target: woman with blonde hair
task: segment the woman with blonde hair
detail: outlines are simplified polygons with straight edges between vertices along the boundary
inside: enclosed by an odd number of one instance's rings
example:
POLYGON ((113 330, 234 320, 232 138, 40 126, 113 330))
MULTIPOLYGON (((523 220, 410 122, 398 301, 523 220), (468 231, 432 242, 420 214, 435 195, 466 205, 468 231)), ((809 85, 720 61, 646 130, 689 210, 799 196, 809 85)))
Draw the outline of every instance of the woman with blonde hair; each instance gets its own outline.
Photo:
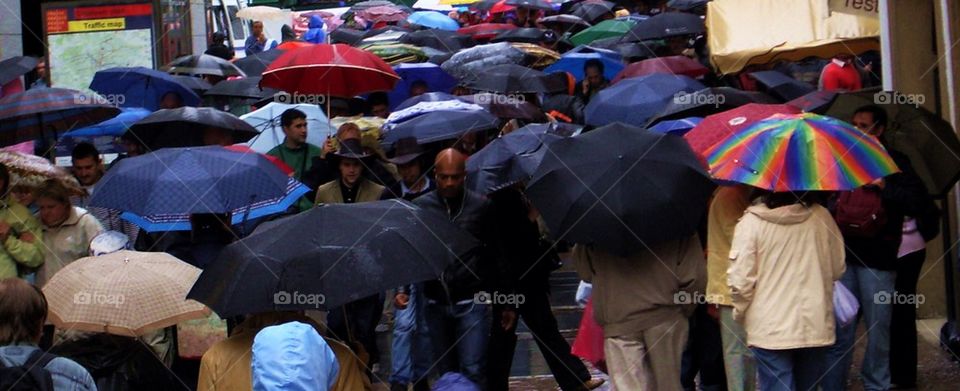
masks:
POLYGON ((39 209, 38 216, 43 227, 44 259, 44 264, 38 275, 37 284, 42 286, 58 271, 68 264, 80 258, 88 256, 90 241, 103 230, 101 223, 85 209, 73 206, 70 201, 70 191, 57 180, 47 180, 35 191, 35 202, 39 209))

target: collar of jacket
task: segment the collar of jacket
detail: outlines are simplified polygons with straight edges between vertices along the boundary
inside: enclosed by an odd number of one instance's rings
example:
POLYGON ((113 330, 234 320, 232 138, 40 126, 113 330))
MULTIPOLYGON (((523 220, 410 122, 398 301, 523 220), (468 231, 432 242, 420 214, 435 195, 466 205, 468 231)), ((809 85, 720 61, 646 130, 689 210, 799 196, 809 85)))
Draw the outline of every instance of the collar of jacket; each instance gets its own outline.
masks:
POLYGON ((53 229, 57 229, 65 227, 77 225, 83 216, 89 213, 87 211, 77 207, 71 206, 69 214, 66 220, 60 224, 56 226, 50 227, 44 225, 44 230, 53 229))

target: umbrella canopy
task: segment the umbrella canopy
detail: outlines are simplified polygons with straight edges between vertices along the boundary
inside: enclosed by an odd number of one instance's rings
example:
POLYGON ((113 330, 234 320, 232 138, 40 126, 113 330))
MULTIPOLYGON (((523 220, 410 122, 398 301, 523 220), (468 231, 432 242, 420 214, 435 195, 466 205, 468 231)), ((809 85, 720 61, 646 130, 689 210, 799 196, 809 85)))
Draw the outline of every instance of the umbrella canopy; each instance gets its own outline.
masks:
POLYGON ((402 138, 413 137, 421 144, 458 138, 466 133, 496 129, 498 124, 498 118, 491 114, 484 111, 440 110, 422 114, 395 124, 384 136, 384 143, 393 144, 402 138))
POLYGON ((0 61, 0 85, 3 85, 35 69, 39 62, 39 59, 35 57, 17 56, 0 61))
POLYGON ((232 63, 221 58, 215 56, 203 54, 184 56, 176 59, 164 67, 168 73, 175 74, 206 75, 225 77, 234 76, 246 76, 246 74, 232 63))
POLYGON ((118 101, 119 105, 123 107, 142 107, 151 110, 156 110, 160 108, 160 102, 163 96, 169 93, 176 93, 185 106, 196 106, 200 104, 200 97, 193 91, 171 75, 163 72, 143 67, 116 67, 97 71, 90 85, 90 89, 102 95, 123 96, 122 102, 118 101))
POLYGON ((218 213, 229 213, 233 224, 240 224, 247 220, 283 212, 309 190, 259 154, 233 151, 217 146, 163 149, 146 155, 123 159, 102 178, 90 200, 89 205, 123 211, 122 217, 149 231, 190 230, 189 214, 218 213))
POLYGON ((410 32, 402 37, 399 42, 424 47, 428 47, 447 52, 456 52, 462 49, 475 46, 476 42, 471 37, 459 34, 454 31, 431 29, 410 32))
POLYGON ((805 111, 815 112, 842 119, 852 119, 853 114, 858 108, 878 102, 886 102, 879 106, 888 113, 888 122, 885 130, 881 136, 885 146, 908 156, 914 169, 923 181, 931 195, 946 196, 960 177, 960 166, 957 162, 957 158, 960 154, 960 141, 950 124, 942 118, 919 105, 912 104, 904 100, 897 100, 894 92, 863 92, 853 93, 815 92, 798 101, 790 101, 790 105, 799 104, 807 100, 809 104, 800 107, 805 111))
POLYGON ((434 91, 447 92, 453 89, 457 84, 457 80, 448 74, 436 64, 428 63, 413 63, 411 64, 399 64, 393 67, 395 71, 402 79, 388 95, 389 105, 392 111, 409 97, 411 88, 416 84, 425 83, 428 91, 434 91))
POLYGON ((155 112, 134 124, 129 130, 139 141, 151 150, 172 147, 199 146, 204 145, 202 137, 205 129, 210 128, 222 129, 230 132, 233 136, 235 142, 246 142, 258 134, 255 129, 232 114, 207 107, 198 108, 188 107, 182 107, 175 109, 163 109, 155 112))
MULTIPOLYGON (((291 177, 295 173, 294 169, 289 166, 282 160, 278 157, 264 153, 259 154, 268 160, 277 167, 284 173, 291 177)), ((242 144, 236 144, 224 147, 225 149, 238 152, 247 153, 258 153, 246 145, 242 144)))
POLYGON ((68 89, 54 88, 33 89, 0 98, 0 145, 10 145, 43 137, 51 145, 56 139, 57 133, 65 132, 73 129, 98 123, 115 116, 120 113, 120 109, 101 96, 68 89), (55 134, 49 134, 51 129, 55 134))
POLYGON ((385 0, 369 0, 356 3, 349 8, 349 10, 355 13, 364 10, 376 7, 385 7, 397 9, 401 9, 397 5, 389 1, 385 0))
POLYGON ((570 39, 575 45, 585 45, 600 39, 616 37, 621 37, 633 28, 636 24, 635 22, 622 20, 605 20, 596 24, 573 35, 570 39))
POLYGON ((527 59, 527 53, 521 50, 509 43, 502 42, 497 43, 481 45, 458 51, 449 59, 440 66, 449 74, 459 79, 471 78, 476 76, 481 71, 494 65, 503 64, 521 64, 527 59))
POLYGON ((685 56, 670 56, 666 57, 660 57, 644 60, 630 64, 612 79, 612 83, 616 83, 624 79, 637 77, 657 73, 682 75, 694 78, 700 77, 709 73, 709 69, 700 64, 700 63, 685 56))
POLYGON ((406 201, 390 200, 351 204, 326 204, 288 218, 264 224, 248 237, 226 247, 215 262, 206 267, 187 297, 208 304, 220 317, 261 312, 332 308, 393 287, 433 279, 470 252, 478 244, 474 238, 440 214, 420 208, 406 201))
POLYGON ((565 31, 575 33, 593 25, 585 21, 580 17, 568 14, 561 14, 557 15, 546 16, 539 19, 539 22, 546 27, 551 28, 557 27, 565 31))
MULTIPOLYGON (((614 3, 607 1, 588 0, 574 4, 570 9, 570 14, 579 17, 587 22, 594 23, 598 22, 609 14, 613 14, 614 3)), ((560 13, 564 13, 562 9, 560 13)))
POLYGON ((536 69, 543 69, 559 60, 561 56, 559 53, 551 49, 535 44, 520 42, 510 42, 509 45, 514 48, 520 50, 525 56, 525 60, 520 64, 536 69))
POLYGON ((405 20, 408 17, 409 13, 392 4, 389 6, 383 5, 366 8, 362 10, 357 10, 356 15, 368 21, 375 22, 397 22, 405 20))
POLYGON ((510 30, 517 29, 516 25, 504 23, 483 23, 475 25, 461 28, 456 31, 459 34, 470 36, 474 39, 479 40, 488 40, 505 31, 510 30))
POLYGON ((462 96, 458 99, 471 103, 479 105, 492 114, 503 119, 512 119, 514 118, 532 122, 542 122, 548 120, 542 110, 534 104, 525 100, 520 97, 490 93, 477 93, 477 94, 462 96))
POLYGON ((151 111, 143 108, 123 108, 120 114, 110 119, 96 124, 73 130, 63 134, 61 140, 65 138, 82 137, 97 137, 101 136, 120 137, 135 123, 151 114, 151 111))
POLYGON ((248 6, 237 11, 235 16, 238 18, 257 21, 289 21, 289 17, 284 10, 275 7, 267 6, 248 6))
POLYGON ((654 74, 641 77, 628 79, 600 91, 591 99, 585 109, 585 118, 588 125, 600 126, 619 121, 637 126, 644 126, 655 115, 668 105, 674 98, 675 94, 700 90, 704 88, 702 84, 685 76, 658 74, 654 74))
POLYGON ((748 74, 765 88, 768 93, 779 98, 783 101, 793 100, 816 90, 814 86, 777 71, 761 71, 748 74))
POLYGON ((584 65, 589 61, 595 59, 599 61, 603 64, 604 78, 611 81, 624 67, 620 54, 614 51, 586 46, 580 46, 566 53, 555 63, 544 69, 545 73, 564 72, 570 72, 579 82, 585 78, 584 65))
POLYGON ((847 123, 833 118, 810 113, 797 114, 776 114, 730 136, 707 150, 705 155, 710 166, 711 174, 718 179, 747 184, 759 188, 777 192, 798 191, 831 191, 850 190, 870 183, 875 180, 900 171, 877 138, 858 130, 847 123))
POLYGON ((30 189, 40 187, 46 180, 53 179, 64 185, 75 196, 87 196, 86 192, 74 176, 63 168, 55 166, 49 160, 39 156, 10 151, 0 150, 0 161, 7 169, 10 175, 8 188, 19 187, 30 189))
POLYGON ((322 110, 316 104, 288 104, 272 102, 254 111, 243 115, 240 118, 258 130, 259 134, 246 143, 256 152, 265 153, 284 142, 285 136, 282 129, 280 118, 283 112, 289 109, 296 109, 306 114, 307 128, 307 143, 319 146, 323 145, 326 138, 336 133, 322 110))
POLYGON ((237 79, 225 80, 218 83, 204 93, 204 97, 226 97, 256 99, 262 99, 274 95, 277 91, 271 88, 261 89, 259 85, 262 77, 256 76, 237 79))
POLYGON ((652 132, 620 123, 614 123, 578 136, 562 139, 549 144, 549 151, 534 174, 527 188, 528 197, 540 211, 555 239, 594 245, 609 252, 625 254, 649 245, 692 235, 697 229, 707 209, 714 185, 698 157, 683 139, 676 136, 652 132))
POLYGON ((702 122, 703 118, 699 117, 690 117, 676 120, 666 120, 658 122, 654 125, 647 129, 654 132, 675 134, 681 136, 690 131, 702 122))
POLYGON ((600 48, 616 51, 625 59, 630 59, 634 62, 657 57, 657 47, 664 46, 663 41, 629 42, 622 41, 619 36, 614 38, 607 38, 594 41, 590 45, 591 47, 600 48))
POLYGON ((234 64, 240 69, 249 77, 260 76, 270 63, 276 60, 279 56, 283 54, 285 50, 276 49, 272 49, 257 53, 256 53, 235 61, 234 64))
POLYGON ((437 29, 449 31, 457 31, 460 27, 459 23, 455 20, 444 14, 433 11, 418 11, 413 13, 407 18, 407 22, 433 29, 437 29))
POLYGON ((533 124, 522 127, 493 140, 470 157, 467 162, 467 187, 472 190, 484 194, 491 192, 501 187, 529 179, 548 152, 548 144, 563 137, 547 132, 553 124, 533 124))
POLYGON ((507 30, 502 32, 493 37, 490 42, 513 42, 536 43, 546 42, 550 40, 550 36, 545 31, 538 28, 517 28, 519 29, 507 30))
POLYGON ((458 100, 460 97, 444 92, 429 92, 424 94, 406 99, 396 107, 392 111, 400 111, 411 107, 422 102, 428 102, 449 101, 458 100))
POLYGON ((778 103, 775 99, 761 92, 740 90, 730 87, 711 87, 693 92, 685 93, 678 93, 664 109, 652 120, 651 124, 664 120, 677 119, 694 116, 701 117, 725 111, 751 103, 770 104, 778 103))
POLYGON ((706 151, 721 141, 729 137, 759 121, 778 113, 793 114, 800 113, 800 110, 793 106, 781 104, 771 105, 750 103, 734 109, 705 117, 703 121, 684 135, 694 151, 704 156, 706 151))
POLYGON ((362 40, 364 36, 364 32, 360 30, 349 28, 344 26, 340 26, 330 32, 330 39, 332 43, 343 43, 349 45, 353 45, 362 40))
POLYGON ((318 44, 285 52, 264 71, 261 86, 281 90, 292 93, 317 94, 348 98, 375 91, 391 91, 400 78, 387 63, 372 53, 341 44, 318 44))
POLYGON ((636 25, 624 38, 631 41, 641 41, 681 36, 701 34, 705 32, 704 22, 700 16, 694 14, 679 12, 664 12, 656 15, 636 25))
POLYGON ((202 92, 207 90, 213 86, 210 83, 198 77, 191 76, 185 75, 172 75, 172 77, 185 86, 193 91, 199 96, 202 92))
POLYGON ((504 4, 519 8, 538 9, 536 10, 553 11, 555 6, 550 1, 544 0, 505 0, 504 4))
POLYGON ((504 93, 546 93, 555 89, 550 85, 545 73, 527 67, 511 64, 502 64, 488 67, 476 73, 474 77, 463 81, 463 84, 472 89, 484 91, 504 93))
POLYGON ((393 65, 397 65, 403 63, 421 63, 426 61, 429 57, 425 54, 423 50, 418 47, 412 45, 402 44, 395 42, 384 42, 361 46, 362 50, 372 53, 388 64, 393 65))
POLYGON ((699 7, 703 7, 707 5, 711 0, 671 0, 667 2, 667 7, 683 11, 689 11, 699 7))
POLYGON ((188 320, 207 317, 210 312, 205 306, 193 300, 185 299, 187 293, 200 274, 201 270, 166 253, 160 252, 137 252, 124 250, 99 256, 82 258, 70 263, 52 277, 43 288, 49 307, 49 320, 60 329, 98 332, 135 337, 188 320))

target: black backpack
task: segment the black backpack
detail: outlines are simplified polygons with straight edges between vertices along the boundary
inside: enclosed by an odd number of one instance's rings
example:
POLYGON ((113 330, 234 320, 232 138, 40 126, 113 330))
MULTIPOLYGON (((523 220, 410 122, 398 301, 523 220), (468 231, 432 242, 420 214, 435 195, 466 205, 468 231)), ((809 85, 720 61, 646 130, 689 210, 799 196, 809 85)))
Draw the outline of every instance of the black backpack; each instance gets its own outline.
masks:
POLYGON ((45 353, 38 349, 33 352, 21 366, 6 366, 0 363, 0 390, 7 391, 54 391, 54 386, 51 373, 44 368, 57 356, 45 353))

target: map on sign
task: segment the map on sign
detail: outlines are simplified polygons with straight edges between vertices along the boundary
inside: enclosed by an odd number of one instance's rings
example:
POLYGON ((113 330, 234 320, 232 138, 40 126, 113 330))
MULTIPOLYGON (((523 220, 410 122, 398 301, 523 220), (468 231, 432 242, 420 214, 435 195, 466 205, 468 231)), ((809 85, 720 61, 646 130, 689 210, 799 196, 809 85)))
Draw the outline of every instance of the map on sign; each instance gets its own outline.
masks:
POLYGON ((50 73, 52 85, 59 88, 68 88, 82 90, 87 89, 95 73, 99 70, 112 67, 130 67, 141 66, 149 68, 153 67, 151 29, 132 30, 98 31, 75 34, 57 34, 48 36, 50 56, 50 73))

